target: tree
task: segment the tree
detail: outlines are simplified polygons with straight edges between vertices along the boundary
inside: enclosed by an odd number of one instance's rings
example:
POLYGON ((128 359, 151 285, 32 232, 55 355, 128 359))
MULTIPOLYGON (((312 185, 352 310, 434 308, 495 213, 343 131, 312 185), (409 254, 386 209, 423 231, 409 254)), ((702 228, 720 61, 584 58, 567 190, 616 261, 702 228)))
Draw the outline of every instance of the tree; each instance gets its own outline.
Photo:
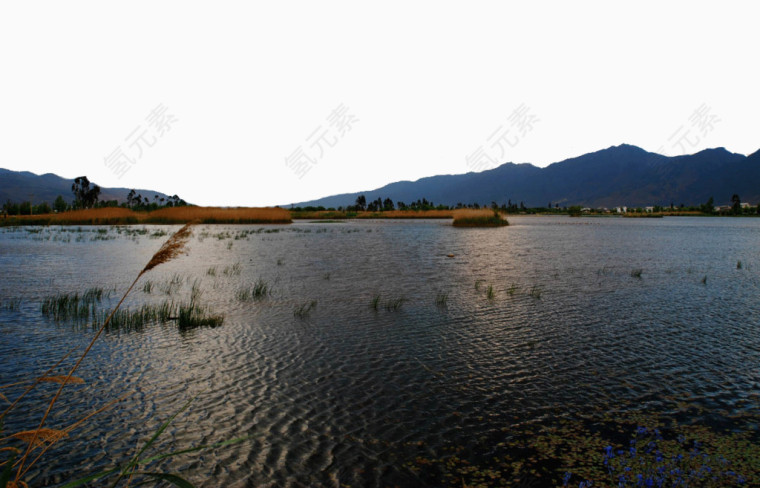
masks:
POLYGON ((733 194, 731 198, 732 208, 732 213, 735 215, 740 215, 742 211, 740 198, 738 194, 733 194))
POLYGON ((361 195, 356 198, 356 204, 357 210, 362 210, 362 211, 366 209, 366 197, 363 195, 361 195))
POLYGON ((127 196, 126 202, 128 207, 133 207, 135 200, 136 191, 133 189, 131 189, 127 196))
POLYGON ((394 203, 390 198, 386 198, 383 203, 383 210, 387 211, 391 211, 394 210, 394 203))
POLYGON ((72 185, 72 191, 74 194, 76 206, 82 208, 92 208, 98 200, 99 195, 101 191, 100 187, 97 184, 90 187, 90 183, 86 176, 80 176, 82 177, 77 177, 72 185))
POLYGON ((57 196, 57 197, 54 202, 54 210, 59 213, 67 210, 68 205, 64 199, 62 195, 57 196))
POLYGON ((707 214, 712 214, 714 211, 714 201, 713 197, 710 197, 706 203, 701 205, 700 208, 701 212, 707 214))

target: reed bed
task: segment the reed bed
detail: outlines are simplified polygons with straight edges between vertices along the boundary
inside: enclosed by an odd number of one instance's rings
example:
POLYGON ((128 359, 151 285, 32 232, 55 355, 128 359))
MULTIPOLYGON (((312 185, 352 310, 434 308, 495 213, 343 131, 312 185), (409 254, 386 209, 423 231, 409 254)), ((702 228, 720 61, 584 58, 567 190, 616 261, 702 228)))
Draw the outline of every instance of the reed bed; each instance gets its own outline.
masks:
POLYGON ((270 207, 260 208, 244 207, 230 208, 185 206, 159 209, 145 214, 141 222, 157 224, 173 224, 191 222, 198 222, 206 224, 256 224, 279 223, 284 224, 292 222, 289 211, 278 207, 270 207))
POLYGON ((508 221, 498 212, 490 209, 458 209, 453 212, 453 225, 456 227, 500 227, 509 225, 508 221))
MULTIPOLYGON (((27 225, 118 225, 141 224, 185 224, 191 222, 211 224, 286 224, 292 222, 289 211, 278 207, 267 207, 263 208, 245 207, 230 208, 185 206, 179 207, 164 208, 149 212, 137 212, 127 208, 114 207, 80 210, 58 213, 36 215, 14 216, 0 220, 0 226, 27 225)), ((161 231, 154 236, 161 237, 161 231)))

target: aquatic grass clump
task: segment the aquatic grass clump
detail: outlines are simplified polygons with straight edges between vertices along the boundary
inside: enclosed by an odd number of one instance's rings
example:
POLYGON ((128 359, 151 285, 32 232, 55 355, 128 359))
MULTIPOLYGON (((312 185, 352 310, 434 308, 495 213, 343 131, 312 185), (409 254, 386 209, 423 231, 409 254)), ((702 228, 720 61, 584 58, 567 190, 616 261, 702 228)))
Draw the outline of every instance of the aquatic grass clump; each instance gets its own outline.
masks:
POLYGON ((20 307, 21 302, 21 298, 11 298, 11 299, 3 301, 2 306, 1 305, 2 310, 11 311, 18 311, 20 307))
POLYGON ((241 267, 240 263, 234 263, 233 265, 225 267, 222 273, 226 276, 239 276, 241 273, 241 267))
POLYGON ((179 274, 174 273, 171 278, 164 282, 160 284, 159 289, 160 287, 161 292, 167 295, 171 295, 182 287, 183 279, 179 274))
MULTIPOLYGON (((147 304, 133 310, 129 309, 121 309, 114 311, 108 324, 108 330, 134 331, 143 329, 147 325, 167 322, 176 317, 176 308, 173 302, 169 300, 165 300, 158 304, 147 304)), ((111 312, 105 310, 98 321, 95 325, 104 323, 111 312)))
POLYGON ((518 290, 518 286, 515 284, 511 284, 509 288, 507 290, 508 295, 513 296, 518 290))
POLYGON ((214 314, 211 312, 208 306, 198 304, 196 301, 192 300, 186 304, 179 304, 177 308, 177 325, 180 330, 186 330, 191 328, 204 327, 217 327, 222 325, 224 320, 224 315, 214 314))
POLYGON ((486 294, 488 300, 493 300, 495 297, 495 293, 492 285, 490 285, 487 287, 486 294))
POLYGON ((299 306, 295 307, 294 312, 294 316, 302 319, 307 317, 310 313, 317 305, 317 300, 313 300, 304 303, 299 306))
MULTIPOLYGON (((96 317, 97 306, 101 301, 104 295, 103 288, 89 288, 81 295, 77 292, 72 294, 64 293, 45 298, 42 303, 41 307, 41 311, 44 316, 51 318, 58 322, 70 320, 79 321, 85 321, 96 317)), ((108 293, 104 293, 108 297, 108 293)))
POLYGON ((384 307, 387 311, 396 311, 400 309, 403 304, 406 300, 406 299, 402 297, 397 297, 399 298, 389 299, 385 302, 384 307))
POLYGON ((253 285, 241 289, 236 292, 236 296, 239 301, 247 301, 263 299, 271 293, 271 286, 267 282, 262 279, 258 279, 253 285))
POLYGON ((406 299, 402 297, 393 298, 383 301, 380 294, 373 296, 370 302, 370 308, 375 311, 378 311, 380 307, 381 307, 388 311, 398 311, 406 300, 406 299))
POLYGON ((444 308, 447 307, 448 293, 441 292, 436 295, 435 302, 436 306, 440 308, 444 308))
POLYGON ((216 276, 216 270, 217 270, 216 266, 212 266, 207 269, 206 274, 210 276, 216 276))
POLYGON ((147 294, 151 294, 152 290, 153 290, 154 286, 153 282, 147 279, 143 285, 142 291, 147 294))
POLYGON ((540 286, 536 285, 535 285, 531 288, 530 295, 531 297, 535 299, 541 299, 542 294, 542 290, 540 286))
POLYGON ((742 269, 743 265, 742 266, 742 262, 743 261, 739 260, 736 265, 736 269, 742 269))
POLYGON ((637 278, 641 278, 642 272, 644 271, 640 268, 636 268, 638 269, 633 269, 630 274, 631 277, 637 278))

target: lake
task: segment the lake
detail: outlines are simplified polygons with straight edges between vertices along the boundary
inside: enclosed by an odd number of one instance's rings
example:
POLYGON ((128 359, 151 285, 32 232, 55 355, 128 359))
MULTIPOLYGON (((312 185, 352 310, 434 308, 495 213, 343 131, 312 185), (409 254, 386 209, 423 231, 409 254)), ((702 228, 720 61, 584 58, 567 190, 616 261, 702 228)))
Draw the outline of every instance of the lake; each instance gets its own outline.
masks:
MULTIPOLYGON (((159 439, 155 452, 165 452, 247 436, 246 442, 160 461, 158 471, 177 471, 199 486, 458 486, 505 479, 522 453, 512 442, 533 432, 581 422, 593 432, 616 436, 615 427, 650 414, 723 433, 754 432, 760 412, 760 218, 575 218, 561 217, 510 217, 510 227, 490 229, 457 229, 446 220, 303 222, 279 226, 196 225, 186 253, 144 275, 122 307, 130 309, 167 300, 189 300, 191 295, 225 319, 222 326, 179 329, 172 321, 104 332, 77 373, 86 384, 67 386, 47 425, 58 429, 71 424, 113 399, 124 397, 114 407, 91 418, 50 451, 26 478, 33 486, 54 485, 120 463, 190 399, 194 399, 159 439), (245 297, 241 292, 259 282, 269 290, 262 297, 245 297)), ((56 320, 41 313, 44 298, 99 287, 105 291, 99 309, 112 308, 148 260, 178 226, 0 228, 0 374, 4 385, 27 381, 44 372, 72 348, 83 349, 95 333, 86 321, 56 320)), ((35 427, 57 385, 43 382, 5 421, 6 434, 35 427)), ((551 486, 557 482, 525 473, 519 477, 524 486, 551 486)), ((17 385, 0 391, 12 400, 24 390, 17 385)), ((538 467, 553 468, 552 460, 538 460, 538 467)))

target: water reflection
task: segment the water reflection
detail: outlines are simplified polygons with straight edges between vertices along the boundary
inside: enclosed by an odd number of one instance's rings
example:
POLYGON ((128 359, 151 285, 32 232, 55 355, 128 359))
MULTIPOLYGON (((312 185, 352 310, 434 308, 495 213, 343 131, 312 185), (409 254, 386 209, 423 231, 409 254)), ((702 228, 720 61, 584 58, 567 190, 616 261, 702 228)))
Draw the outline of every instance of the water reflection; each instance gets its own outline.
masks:
MULTIPOLYGON (((116 409, 89 422, 32 480, 37 484, 60 482, 76 466, 83 472, 119 459, 192 396, 198 398, 164 441, 167 449, 251 435, 253 441, 216 452, 165 463, 167 469, 187 470, 191 479, 204 486, 364 485, 423 484, 435 479, 406 465, 419 456, 440 457, 451 446, 465 446, 472 460, 491 456, 496 435, 528 423, 547 422, 590 410, 668 409, 685 400, 704 409, 696 420, 716 422, 733 414, 758 414, 758 316, 758 221, 747 219, 585 219, 517 217, 501 229, 455 229, 440 221, 297 223, 290 226, 198 226, 188 254, 144 277, 156 283, 151 293, 137 290, 127 306, 189 298, 192 283, 199 279, 202 301, 225 316, 224 326, 180 332, 169 324, 150 326, 138 334, 112 332, 99 342, 80 374, 89 382, 64 401, 56 420, 68 421, 127 391, 133 394, 116 409), (263 279, 273 291, 260 299, 241 301, 236 292, 263 279), (397 310, 373 309, 370 302, 376 297, 405 300, 397 310), (318 305, 304 318, 293 313, 300 305, 314 300, 318 305), (161 286, 177 274, 182 283, 168 295, 161 286), (446 307, 436 305, 437 295, 447 294, 446 307)), ((112 240, 91 240, 98 234, 87 229, 80 240, 54 240, 59 231, 53 228, 34 234, 5 229, 0 234, 0 262, 3 266, 2 297, 22 296, 21 310, 1 313, 0 370, 6 383, 45 369, 63 350, 87 342, 90 332, 41 318, 38 300, 57 291, 80 291, 91 286, 112 288, 116 298, 163 240, 111 229, 112 240)), ((21 412, 9 420, 9 429, 29 424, 31 413, 21 412)))

